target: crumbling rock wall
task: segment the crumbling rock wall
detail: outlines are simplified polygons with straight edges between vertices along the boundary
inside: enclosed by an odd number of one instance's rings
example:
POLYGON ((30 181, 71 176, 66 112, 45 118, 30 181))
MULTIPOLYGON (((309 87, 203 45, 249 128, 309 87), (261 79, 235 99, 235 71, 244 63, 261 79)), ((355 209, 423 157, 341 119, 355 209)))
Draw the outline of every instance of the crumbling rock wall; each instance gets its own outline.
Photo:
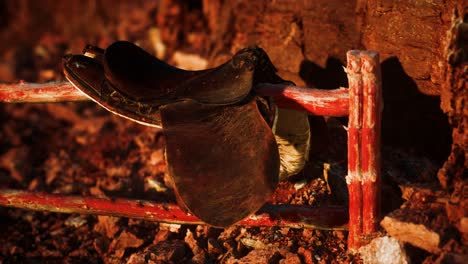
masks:
POLYGON ((467 140, 463 128, 466 123, 466 77, 466 59, 455 66, 448 63, 446 47, 454 41, 464 41, 466 55, 466 29, 459 39, 447 40, 447 33, 452 29, 455 13, 460 21, 466 15, 467 7, 460 1, 355 0, 351 1, 327 0, 303 1, 233 1, 205 0, 203 7, 209 30, 217 36, 211 39, 220 46, 210 51, 213 58, 224 52, 231 53, 241 47, 256 44, 265 49, 283 77, 302 85, 328 89, 347 85, 346 77, 342 69, 347 51, 351 49, 367 49, 379 51, 381 58, 385 107, 383 115, 383 144, 401 148, 409 152, 428 157, 441 166, 445 160, 449 159, 439 174, 443 187, 448 179, 454 177, 460 179, 466 174, 466 158, 467 140), (446 102, 441 106, 450 119, 450 126, 446 115, 441 111, 439 95, 446 102), (453 136, 452 152, 449 156, 453 136), (229 21, 234 25, 226 26, 229 21))
POLYGON ((457 189, 462 189, 467 178, 468 158, 468 134, 466 130, 468 126, 468 108, 466 105, 468 101, 467 82, 468 76, 467 72, 468 56, 468 16, 467 7, 458 6, 452 13, 451 28, 448 30, 444 44, 444 57, 445 61, 444 66, 444 82, 442 86, 441 97, 442 102, 441 107, 448 116, 452 129, 452 134, 453 142, 450 155, 438 175, 439 181, 443 187, 453 186, 457 189))

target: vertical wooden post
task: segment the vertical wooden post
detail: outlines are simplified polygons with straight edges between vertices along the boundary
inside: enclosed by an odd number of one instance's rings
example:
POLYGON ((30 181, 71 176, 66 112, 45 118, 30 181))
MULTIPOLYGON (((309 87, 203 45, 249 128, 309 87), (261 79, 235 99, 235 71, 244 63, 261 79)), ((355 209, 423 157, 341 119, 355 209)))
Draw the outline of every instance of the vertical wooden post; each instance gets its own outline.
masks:
POLYGON ((361 134, 361 161, 363 204, 362 214, 363 220, 363 234, 369 234, 377 231, 380 207, 380 159, 380 146, 381 114, 382 107, 381 76, 378 52, 373 51, 361 51, 361 69, 363 88, 363 116, 361 134))
POLYGON ((349 85, 349 112, 348 135, 348 174, 346 180, 348 186, 349 198, 349 219, 348 250, 355 253, 360 247, 360 236, 362 233, 362 199, 361 172, 361 144, 360 132, 362 121, 363 91, 361 73, 361 66, 360 51, 355 50, 347 51, 347 73, 349 85))

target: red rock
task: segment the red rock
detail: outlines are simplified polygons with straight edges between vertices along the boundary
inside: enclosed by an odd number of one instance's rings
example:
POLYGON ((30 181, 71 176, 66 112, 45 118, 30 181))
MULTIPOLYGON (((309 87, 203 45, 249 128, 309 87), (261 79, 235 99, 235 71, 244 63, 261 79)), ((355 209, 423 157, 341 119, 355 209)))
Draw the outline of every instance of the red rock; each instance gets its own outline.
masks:
POLYGON ((119 226, 116 225, 120 218, 116 217, 106 216, 97 216, 98 220, 98 222, 94 227, 94 231, 102 234, 109 238, 113 238, 115 234, 119 231, 119 226))
POLYGON ((127 264, 136 264, 147 263, 146 260, 146 254, 141 252, 137 252, 139 253, 135 253, 130 256, 127 262, 127 264))
POLYGON ((440 235, 427 227, 423 224, 417 224, 417 223, 401 221, 395 218, 389 217, 391 216, 386 216, 381 223, 382 227, 392 236, 402 241, 407 242, 415 246, 423 249, 429 252, 436 253, 440 251, 439 247, 440 239, 440 235))
POLYGON ((109 247, 109 251, 115 251, 115 255, 120 258, 125 254, 125 250, 128 248, 137 248, 143 244, 145 242, 141 239, 140 239, 133 234, 129 232, 125 231, 123 231, 119 236, 118 238, 114 239, 109 247))
POLYGON ((276 249, 258 249, 252 250, 249 254, 244 257, 240 259, 239 259, 237 263, 242 264, 257 264, 274 263, 278 263, 281 258, 282 260, 282 256, 279 252, 278 249, 274 248, 276 249))
POLYGON ((301 264, 301 261, 298 255, 290 252, 289 252, 285 254, 285 258, 279 261, 279 264, 301 264))
POLYGON ((105 237, 99 237, 94 240, 93 245, 94 249, 98 252, 99 255, 104 256, 108 251, 110 241, 105 237))
POLYGON ((156 244, 160 242, 168 239, 171 233, 169 230, 161 229, 160 229, 155 236, 154 241, 153 239, 153 244, 156 244))
POLYGON ((363 247, 359 248, 359 252, 364 263, 375 263, 398 264, 405 264, 409 263, 409 259, 407 257, 403 247, 397 239, 387 236, 374 238, 370 243, 363 247))
POLYGON ((453 253, 443 253, 433 262, 436 264, 443 264, 447 263, 456 264, 465 264, 468 258, 468 256, 466 253, 465 255, 453 253))
POLYGON ((149 259, 157 263, 166 262, 176 263, 180 263, 184 260, 187 253, 187 246, 185 242, 181 240, 171 240, 167 241, 162 241, 156 245, 151 247, 148 249, 149 253, 149 259))
POLYGON ((211 254, 218 255, 223 253, 223 249, 221 245, 217 240, 213 238, 209 238, 207 244, 207 249, 209 254, 211 254))
POLYGON ((205 252, 201 251, 203 252, 201 252, 197 254, 192 257, 192 263, 197 264, 204 264, 206 261, 206 257, 207 257, 205 252))
POLYGON ((308 264, 312 264, 314 263, 313 260, 312 252, 311 251, 306 249, 302 247, 300 247, 297 252, 299 255, 303 257, 305 263, 308 264))
POLYGON ((198 242, 195 238, 193 234, 190 230, 191 229, 187 229, 187 232, 185 237, 184 240, 189 247, 192 251, 193 254, 196 255, 204 251, 203 250, 198 244, 198 242))

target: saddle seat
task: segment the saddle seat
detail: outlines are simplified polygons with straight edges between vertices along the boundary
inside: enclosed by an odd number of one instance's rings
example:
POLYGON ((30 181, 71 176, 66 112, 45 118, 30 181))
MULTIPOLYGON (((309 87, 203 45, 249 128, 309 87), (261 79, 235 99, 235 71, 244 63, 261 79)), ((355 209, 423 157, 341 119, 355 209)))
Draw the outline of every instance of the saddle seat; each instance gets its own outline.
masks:
POLYGON ((117 91, 136 101, 159 105, 186 99, 192 99, 203 104, 225 105, 239 102, 249 94, 252 88, 254 71, 258 60, 255 49, 249 48, 243 50, 238 53, 229 61, 215 68, 197 71, 189 71, 177 68, 162 61, 130 42, 120 41, 112 44, 104 51, 103 64, 106 78, 117 91))

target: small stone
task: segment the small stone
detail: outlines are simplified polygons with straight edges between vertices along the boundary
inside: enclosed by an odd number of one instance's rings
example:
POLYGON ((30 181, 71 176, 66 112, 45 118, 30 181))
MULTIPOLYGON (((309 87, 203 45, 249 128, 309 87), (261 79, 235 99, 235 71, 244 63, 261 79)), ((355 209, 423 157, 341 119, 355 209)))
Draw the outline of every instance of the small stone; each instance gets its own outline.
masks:
POLYGON ((343 231, 333 231, 333 235, 340 240, 344 240, 345 239, 345 235, 343 231))
POLYGON ((85 218, 81 217, 70 217, 63 223, 67 226, 69 226, 77 228, 82 226, 86 224, 87 222, 85 218))
POLYGON ((179 224, 172 224, 164 223, 160 223, 159 225, 161 230, 169 230, 171 232, 175 233, 179 233, 179 231, 181 227, 181 225, 179 224))
POLYGON ((263 249, 267 247, 264 243, 259 240, 243 237, 245 238, 241 238, 240 241, 244 246, 256 249, 263 249))
POLYGON ((223 253, 223 249, 221 245, 217 240, 213 238, 209 238, 207 242, 207 247, 209 255, 210 254, 218 255, 223 253))
POLYGON ((198 245, 198 241, 195 239, 193 233, 189 230, 191 229, 187 229, 186 235, 184 239, 185 242, 189 247, 194 255, 197 255, 201 253, 204 253, 203 249, 198 245))
POLYGON ((434 253, 438 253, 440 250, 439 246, 440 240, 440 235, 436 232, 430 229, 423 224, 419 224, 410 222, 401 221, 397 219, 390 216, 386 216, 381 222, 381 226, 387 231, 387 233, 399 240, 410 243, 414 246, 419 247, 429 252, 434 253))
POLYGON ((227 240, 231 238, 236 237, 240 232, 240 228, 237 226, 234 225, 230 227, 223 230, 219 236, 219 239, 222 240, 227 240))
POLYGON ((160 229, 155 236, 154 241, 153 239, 153 244, 156 244, 160 242, 168 239, 171 233, 169 230, 161 229, 160 229))
POLYGON ((148 249, 150 260, 155 261, 158 263, 162 262, 181 263, 184 259, 187 252, 187 246, 184 241, 180 240, 169 240, 167 241, 162 241, 156 245, 151 247, 148 249))
POLYGON ((197 254, 192 257, 192 263, 197 264, 204 264, 206 261, 206 256, 205 252, 201 251, 203 252, 201 252, 197 254))
POLYGON ((375 238, 367 245, 360 248, 359 252, 364 263, 371 263, 380 264, 378 263, 387 264, 408 264, 408 259, 404 250, 397 239, 387 236, 375 238))
POLYGON ((282 228, 280 230, 281 235, 286 236, 288 235, 290 228, 286 227, 282 228))
POLYGON ((239 242, 241 238, 245 237, 246 235, 249 236, 251 235, 247 233, 247 229, 246 228, 242 228, 241 227, 240 232, 235 238, 236 239, 234 240, 239 242))
POLYGON ((208 226, 204 225, 197 225, 195 230, 195 234, 197 238, 206 237, 207 229, 208 231, 208 226))
POLYGON ((234 239, 230 239, 223 242, 223 247, 228 251, 232 251, 236 249, 236 246, 237 244, 234 239))
POLYGON ((55 75, 55 71, 50 69, 45 69, 47 70, 40 70, 39 73, 39 77, 41 80, 50 81, 48 80, 53 80, 53 79, 55 75))
POLYGON ((148 31, 149 39, 150 40, 158 58, 163 58, 166 54, 166 47, 161 37, 161 32, 159 28, 155 27, 151 27, 148 31))
POLYGON ((296 191, 301 189, 307 185, 307 180, 303 179, 299 181, 294 184, 294 187, 296 191))
POLYGON ((98 222, 94 227, 94 231, 102 234, 109 238, 113 238, 115 234, 119 231, 119 227, 120 226, 116 225, 120 218, 116 217, 106 216, 97 216, 98 222))
POLYGON ((277 263, 282 259, 282 255, 279 253, 277 249, 255 249, 248 253, 245 257, 239 259, 237 263, 242 264, 256 264, 273 263, 277 263))
POLYGON ((139 253, 135 253, 130 256, 127 262, 127 264, 137 264, 146 263, 145 257, 146 259, 146 254, 142 252, 137 252, 139 253))
POLYGON ((459 231, 463 234, 467 234, 468 232, 468 217, 464 217, 460 219, 458 227, 459 231))
POLYGON ((157 192, 164 192, 168 190, 167 186, 166 186, 161 182, 156 179, 149 178, 146 180, 147 188, 145 189, 153 189, 157 192))
POLYGON ((289 252, 285 254, 285 258, 280 260, 279 263, 280 264, 301 264, 301 261, 298 255, 290 252, 289 252))
POLYGON ((125 254, 125 250, 128 248, 137 248, 141 246, 144 242, 142 239, 140 239, 133 234, 129 232, 125 231, 122 231, 118 237, 118 238, 114 239, 109 247, 109 250, 114 251, 115 251, 115 255, 120 258, 125 254))
POLYGON ((162 148, 156 150, 151 153, 149 163, 154 166, 160 164, 158 163, 164 162, 164 152, 162 148))
POLYGON ((13 255, 17 254, 18 255, 24 254, 24 249, 20 247, 16 246, 13 246, 9 248, 9 254, 13 255))
MULTIPOLYGON (((71 257, 88 258, 89 260, 90 255, 88 251, 84 248, 78 248, 78 249, 71 251, 67 256, 67 257, 71 257)), ((60 256, 60 258, 63 258, 63 256, 60 256)), ((43 257, 45 257, 44 254, 43 257)))
POLYGON ((453 264, 465 264, 468 258, 468 255, 463 255, 449 252, 445 253, 444 251, 434 262, 436 264, 444 264, 448 263, 453 264))
POLYGON ((311 251, 306 249, 302 247, 300 247, 297 252, 298 252, 298 254, 302 256, 306 264, 310 264, 314 263, 313 259, 312 258, 312 253, 311 251))
POLYGON ((313 235, 313 231, 310 229, 304 228, 302 234, 303 239, 305 240, 309 240, 313 235))
POLYGON ((106 237, 102 237, 102 236, 95 239, 94 238, 93 246, 96 251, 101 256, 103 256, 107 254, 109 246, 109 241, 106 237))

